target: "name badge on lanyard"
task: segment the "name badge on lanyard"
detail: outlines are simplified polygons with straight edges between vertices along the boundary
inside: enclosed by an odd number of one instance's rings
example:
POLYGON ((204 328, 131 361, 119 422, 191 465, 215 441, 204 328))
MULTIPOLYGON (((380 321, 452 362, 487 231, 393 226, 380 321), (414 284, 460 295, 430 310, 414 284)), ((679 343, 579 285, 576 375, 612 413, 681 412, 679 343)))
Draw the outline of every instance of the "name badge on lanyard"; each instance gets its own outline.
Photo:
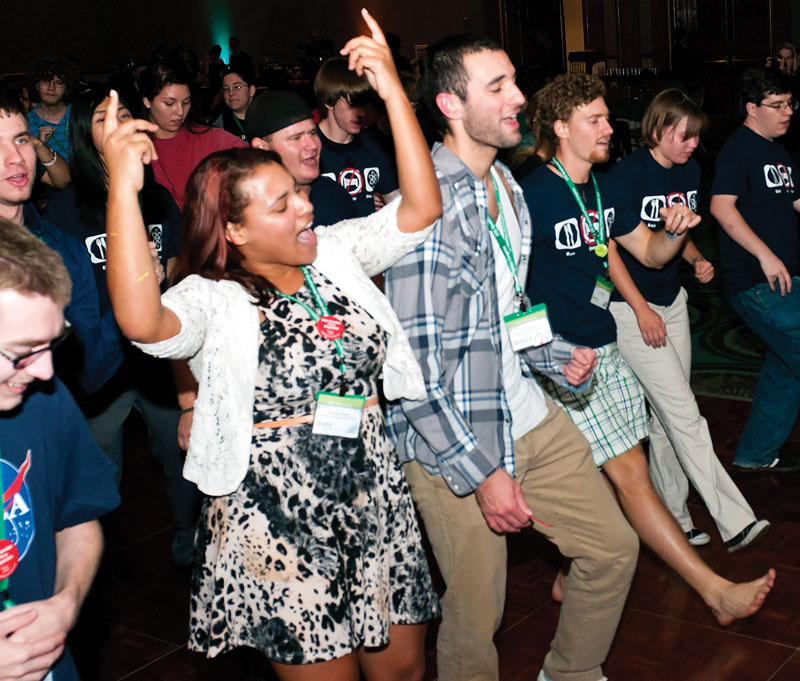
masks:
MULTIPOLYGON (((605 224, 605 217, 599 187, 594 175, 590 170, 590 176, 594 190, 598 222, 596 228, 584 201, 566 170, 557 158, 553 157, 552 162, 566 183, 578 206, 589 230, 595 241, 594 254, 602 260, 605 274, 608 274, 608 247, 607 242, 610 237, 605 224)), ((598 275, 596 279, 590 302, 594 305, 603 309, 608 309, 614 287, 613 283, 606 276, 598 275)))
POLYGON ((312 309, 301 300, 291 295, 276 290, 276 294, 298 304, 305 309, 314 321, 317 332, 322 338, 333 342, 339 358, 340 382, 340 392, 335 393, 321 391, 315 396, 316 406, 312 428, 312 433, 318 435, 326 435, 349 438, 359 437, 362 413, 366 400, 364 396, 346 394, 344 347, 341 340, 345 332, 344 322, 330 313, 326 303, 320 294, 307 267, 301 267, 305 282, 313 297, 317 310, 312 309))
POLYGON ((545 303, 542 303, 531 307, 526 310, 504 316, 504 322, 508 331, 512 347, 516 351, 520 351, 530 347, 537 347, 553 341, 553 336, 545 303))
POLYGON ((591 303, 603 309, 607 309, 610 303, 611 297, 614 287, 613 283, 604 277, 597 275, 596 281, 591 298, 591 303))
POLYGON ((328 392, 319 392, 316 396, 316 407, 312 429, 312 433, 318 435, 327 435, 346 438, 355 438, 359 436, 363 410, 366 400, 365 396, 347 395, 340 395, 328 392))
POLYGON ((503 317, 513 350, 518 351, 534 346, 538 346, 552 341, 553 337, 545 304, 542 303, 529 308, 525 305, 524 294, 518 276, 516 260, 511 245, 511 241, 504 215, 498 185, 493 174, 490 174, 496 199, 500 229, 487 213, 487 223, 490 231, 495 239, 513 279, 515 292, 519 305, 519 311, 503 317))

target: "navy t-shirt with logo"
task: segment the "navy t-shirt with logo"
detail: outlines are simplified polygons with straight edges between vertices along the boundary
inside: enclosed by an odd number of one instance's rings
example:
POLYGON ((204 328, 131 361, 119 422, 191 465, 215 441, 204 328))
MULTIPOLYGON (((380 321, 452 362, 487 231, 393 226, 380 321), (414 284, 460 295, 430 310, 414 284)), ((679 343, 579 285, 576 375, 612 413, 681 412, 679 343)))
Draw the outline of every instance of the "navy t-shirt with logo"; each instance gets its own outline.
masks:
POLYGON ((355 135, 349 144, 341 144, 331 141, 320 129, 319 136, 322 143, 320 158, 320 171, 322 176, 328 177, 337 182, 346 189, 356 206, 356 216, 361 217, 374 213, 373 193, 387 194, 398 188, 398 182, 395 162, 383 149, 370 130, 366 129, 355 135))
MULTIPOLYGON (((2 470, 3 521, 6 539, 15 544, 19 563, 9 579, 9 596, 18 605, 49 598, 53 595, 57 559, 55 533, 95 519, 118 506, 120 499, 114 480, 114 466, 99 449, 80 411, 65 386, 57 379, 46 382, 34 382, 21 405, 12 411, 0 412, 0 466, 2 470)), ((78 681, 78 675, 68 649, 52 670, 52 681, 78 681)))
MULTIPOLYGON (((660 209, 678 204, 689 206, 692 211, 697 212, 700 166, 691 158, 686 164, 675 164, 667 169, 656 161, 648 148, 642 148, 625 157, 610 170, 609 177, 620 197, 651 231, 664 230, 664 222, 660 215, 660 209)), ((679 252, 662 268, 649 268, 642 264, 620 245, 618 251, 636 286, 647 301, 662 306, 670 305, 675 299, 680 289, 679 266, 681 259, 679 252)), ((625 299, 615 290, 612 299, 620 301, 625 299)))
POLYGON ((343 220, 357 217, 355 206, 346 190, 340 185, 326 176, 320 176, 310 184, 309 198, 314 210, 313 227, 335 224, 343 220))
MULTIPOLYGON (((533 304, 546 302, 552 330, 573 343, 595 348, 616 341, 616 326, 610 312, 591 303, 597 276, 605 276, 604 259, 595 255, 595 239, 564 179, 546 164, 522 179, 521 184, 531 216, 533 241, 531 265, 526 292, 533 304)), ((608 177, 595 173, 600 191, 606 228, 614 236, 621 236, 632 231, 640 223, 637 215, 618 200, 608 177)), ((577 186, 596 228, 598 215, 592 180, 577 186)))
MULTIPOLYGON (((43 215, 64 231, 75 237, 83 244, 90 258, 102 309, 110 309, 110 304, 106 274, 106 227, 104 217, 95 224, 87 224, 81 215, 78 196, 73 185, 69 185, 55 194, 48 203, 43 215)), ((167 260, 178 255, 180 243, 181 214, 173 198, 165 188, 155 182, 148 182, 140 194, 144 221, 151 239, 155 244, 162 266, 166 272, 167 260)), ((162 290, 167 288, 164 282, 162 290)))
MULTIPOLYGON (((741 126, 727 140, 720 151, 716 163, 716 173, 712 187, 712 195, 732 195, 737 197, 736 207, 753 232, 762 240, 783 263, 791 275, 796 275, 800 264, 798 254, 798 228, 793 203, 798 197, 796 174, 788 152, 784 147, 761 136, 745 126, 741 126)), ((721 227, 719 233, 720 274, 723 293, 728 296, 738 294, 767 281, 757 258, 736 243, 721 227)))

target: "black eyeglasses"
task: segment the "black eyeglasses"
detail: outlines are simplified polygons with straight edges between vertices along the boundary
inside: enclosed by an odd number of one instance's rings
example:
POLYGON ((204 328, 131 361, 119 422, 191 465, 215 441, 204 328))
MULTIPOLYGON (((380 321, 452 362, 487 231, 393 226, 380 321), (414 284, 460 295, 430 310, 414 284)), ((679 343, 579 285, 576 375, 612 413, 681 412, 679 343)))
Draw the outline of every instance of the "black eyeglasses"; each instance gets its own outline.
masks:
POLYGON ((786 108, 792 111, 796 111, 800 105, 800 103, 796 100, 790 100, 786 102, 779 102, 771 104, 767 104, 761 103, 757 106, 763 106, 772 109, 776 111, 786 108))
POLYGON ((0 350, 0 356, 11 362, 12 366, 15 370, 21 369, 31 365, 43 354, 54 350, 70 335, 71 327, 67 327, 46 346, 20 355, 14 356, 0 350))

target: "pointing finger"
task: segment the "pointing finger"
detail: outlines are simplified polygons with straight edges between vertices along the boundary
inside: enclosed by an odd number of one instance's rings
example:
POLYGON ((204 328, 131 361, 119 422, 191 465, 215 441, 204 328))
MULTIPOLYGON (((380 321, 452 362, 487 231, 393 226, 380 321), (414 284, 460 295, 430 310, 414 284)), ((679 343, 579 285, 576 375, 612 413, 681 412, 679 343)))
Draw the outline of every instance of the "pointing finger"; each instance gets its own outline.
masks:
POLYGON ((378 23, 371 15, 366 8, 362 8, 361 12, 362 16, 370 29, 371 30, 373 39, 378 43, 382 45, 387 45, 384 33, 378 23))

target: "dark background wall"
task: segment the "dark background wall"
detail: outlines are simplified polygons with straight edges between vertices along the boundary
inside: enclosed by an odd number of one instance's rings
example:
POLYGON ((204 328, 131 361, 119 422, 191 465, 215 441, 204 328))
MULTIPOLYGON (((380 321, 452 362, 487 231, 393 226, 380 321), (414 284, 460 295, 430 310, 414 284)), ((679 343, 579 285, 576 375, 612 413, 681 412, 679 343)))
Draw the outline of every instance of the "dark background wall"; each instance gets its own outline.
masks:
MULTIPOLYGON (((2 15, 0 22, 0 72, 24 71, 39 53, 46 51, 75 57, 84 71, 104 70, 117 58, 150 58, 154 53, 156 43, 165 42, 170 50, 181 35, 201 58, 215 41, 227 49, 227 36, 237 34, 246 50, 260 62, 266 55, 285 63, 295 63, 295 43, 328 36, 338 48, 350 37, 365 30, 359 12, 365 0, 260 0, 121 0, 117 3, 106 0, 0 0, 2 15)), ((412 59, 414 44, 428 44, 451 32, 485 32, 485 5, 496 13, 498 4, 480 0, 380 0, 365 3, 386 29, 401 35, 403 54, 412 59)))

